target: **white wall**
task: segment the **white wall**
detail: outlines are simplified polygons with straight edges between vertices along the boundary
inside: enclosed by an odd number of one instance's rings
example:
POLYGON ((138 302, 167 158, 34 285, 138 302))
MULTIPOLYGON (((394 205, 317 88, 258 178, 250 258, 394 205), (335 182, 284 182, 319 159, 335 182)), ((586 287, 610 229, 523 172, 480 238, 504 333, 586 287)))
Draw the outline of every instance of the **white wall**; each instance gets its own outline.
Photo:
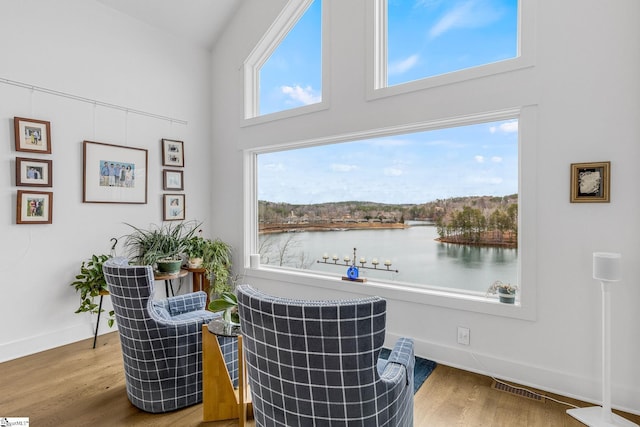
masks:
MULTIPOLYGON (((84 0, 29 0, 19 1, 1 0, 0 5, 0 79, 7 79, 186 121, 187 125, 151 118, 0 83, 0 194, 4 208, 0 210, 0 294, 3 324, 0 328, 0 362, 92 336, 96 318, 87 314, 74 314, 80 299, 70 284, 79 271, 80 263, 92 254, 109 253, 111 237, 119 237, 131 230, 123 222, 144 226, 162 221, 162 167, 160 146, 162 137, 183 140, 185 145, 185 171, 186 217, 205 221, 204 232, 210 234, 210 159, 211 73, 210 52, 193 47, 169 35, 118 13, 97 2, 84 0), (148 204, 82 204, 82 140, 88 140, 148 149, 148 204), (28 188, 15 186, 15 156, 53 160, 53 189, 43 189, 53 191, 53 225, 16 225, 16 190, 28 188), (13 116, 51 121, 52 155, 16 152, 14 148, 13 116)), ((164 295, 164 284, 158 281, 159 295, 164 295)), ((101 332, 109 331, 106 322, 101 322, 101 332)), ((106 310, 111 308, 110 299, 105 298, 106 310)), ((191 285, 185 280, 182 293, 191 285)))
MULTIPOLYGON (((600 400, 600 288, 591 277, 591 256, 593 251, 621 251, 624 261, 624 280, 612 293, 613 351, 613 405, 640 414, 640 343, 640 312, 636 309, 640 298, 638 248, 640 195, 634 178, 640 153, 640 48, 640 29, 636 22, 640 9, 638 0, 595 1, 573 0, 554 2, 523 0, 537 7, 535 30, 537 55, 531 68, 371 101, 366 101, 366 1, 331 2, 330 77, 330 106, 329 110, 252 126, 242 126, 242 63, 286 2, 246 0, 213 51, 213 197, 212 212, 218 234, 239 249, 244 245, 242 148, 266 146, 449 117, 531 105, 537 114, 536 125, 522 160, 522 171, 534 166, 532 191, 521 195, 537 228, 528 248, 537 260, 528 279, 537 291, 535 320, 529 321, 409 302, 387 291, 389 340, 401 335, 414 337, 418 355, 473 371, 488 372, 523 383, 593 401, 600 400), (612 163, 611 204, 569 204, 569 163, 607 160, 612 163), (456 345, 456 326, 471 327, 471 347, 456 345)), ((303 297, 359 295, 328 283, 314 288, 312 280, 287 278, 283 275, 246 272, 245 281, 273 293, 303 297)), ((372 292, 365 287, 355 289, 361 294, 372 292)))

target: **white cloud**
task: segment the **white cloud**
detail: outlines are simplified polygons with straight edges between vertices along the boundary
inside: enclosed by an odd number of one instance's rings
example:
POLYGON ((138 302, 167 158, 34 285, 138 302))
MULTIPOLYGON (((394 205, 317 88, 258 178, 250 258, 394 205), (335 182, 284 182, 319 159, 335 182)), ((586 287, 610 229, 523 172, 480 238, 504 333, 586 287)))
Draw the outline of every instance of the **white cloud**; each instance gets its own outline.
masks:
POLYGON ((502 163, 503 159, 502 157, 498 156, 493 156, 491 159, 492 162, 495 163, 502 163))
POLYGON ((405 59, 389 64, 388 71, 389 74, 392 75, 402 74, 414 67, 417 64, 419 57, 418 53, 410 56, 405 59))
POLYGON ((283 164, 281 163, 270 163, 262 166, 265 170, 274 171, 284 171, 285 168, 283 164))
POLYGON ((484 163, 484 156, 479 155, 475 155, 477 156, 474 156, 474 160, 478 163, 484 163))
POLYGON ((338 164, 335 163, 330 165, 330 169, 335 172, 350 172, 358 169, 358 165, 338 164))
POLYGON ((464 2, 459 3, 442 16, 438 22, 430 29, 429 34, 430 38, 436 38, 450 30, 458 28, 476 28, 485 26, 494 22, 500 17, 501 13, 496 8, 492 7, 491 1, 483 0, 469 0, 464 2))
POLYGON ((298 85, 294 86, 281 86, 281 92, 285 95, 291 100, 304 105, 308 105, 320 102, 322 97, 310 86, 304 88, 298 85))
POLYGON ((386 167, 383 172, 385 176, 399 176, 403 174, 403 172, 400 168, 386 167))
POLYGON ((497 126, 491 126, 489 129, 491 134, 498 132, 498 131, 504 133, 510 133, 517 132, 518 130, 518 122, 519 121, 515 120, 514 121, 504 122, 497 126))

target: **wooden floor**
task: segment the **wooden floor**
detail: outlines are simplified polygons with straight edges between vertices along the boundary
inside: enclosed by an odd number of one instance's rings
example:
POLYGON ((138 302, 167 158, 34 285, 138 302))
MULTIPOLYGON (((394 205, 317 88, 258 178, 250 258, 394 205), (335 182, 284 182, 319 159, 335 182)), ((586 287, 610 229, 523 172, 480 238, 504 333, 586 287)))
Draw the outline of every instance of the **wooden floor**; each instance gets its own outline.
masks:
MULTIPOLYGON (((202 422, 202 404, 166 414, 147 414, 132 406, 126 396, 121 353, 117 332, 99 336, 97 349, 91 349, 93 338, 0 364, 0 417, 29 417, 31 426, 181 426, 203 426, 220 427, 237 426, 237 421, 202 422)), ((414 412, 415 426, 443 427, 460 426, 549 426, 558 427, 583 425, 565 413, 566 406, 547 400, 540 402, 493 389, 491 378, 439 365, 416 394, 414 412)), ((640 424, 640 416, 621 414, 627 418, 640 424)), ((589 406, 570 399, 560 398, 582 406, 589 406)))

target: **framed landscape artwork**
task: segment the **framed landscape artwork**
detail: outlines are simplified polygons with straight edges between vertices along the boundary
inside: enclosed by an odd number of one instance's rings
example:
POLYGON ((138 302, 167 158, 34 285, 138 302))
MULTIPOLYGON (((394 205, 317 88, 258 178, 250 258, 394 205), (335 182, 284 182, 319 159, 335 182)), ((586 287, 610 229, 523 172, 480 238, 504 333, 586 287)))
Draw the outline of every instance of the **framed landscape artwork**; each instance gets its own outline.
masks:
POLYGON ((46 121, 17 117, 14 118, 15 147, 16 151, 29 152, 33 152, 47 154, 51 154, 51 141, 50 122, 46 121))
POLYGON ((16 224, 52 224, 52 218, 53 192, 45 192, 18 190, 17 197, 16 224))
POLYGON ((163 190, 176 190, 180 191, 184 190, 183 175, 183 171, 169 170, 165 169, 163 172, 163 190))
POLYGON ((118 203, 147 204, 147 183, 148 151, 144 149, 87 141, 83 141, 83 203, 118 203))
POLYGON ((16 157, 16 186, 48 187, 52 187, 52 161, 48 160, 28 158, 16 157))
POLYGON ((183 141, 172 140, 168 139, 162 139, 162 165, 165 166, 184 167, 184 153, 183 148, 184 144, 183 141))
POLYGON ((184 220, 185 218, 185 194, 163 194, 163 221, 184 220))
POLYGON ((571 164, 571 192, 570 201, 573 203, 586 203, 593 202, 608 203, 610 200, 610 162, 579 163, 575 163, 571 164))

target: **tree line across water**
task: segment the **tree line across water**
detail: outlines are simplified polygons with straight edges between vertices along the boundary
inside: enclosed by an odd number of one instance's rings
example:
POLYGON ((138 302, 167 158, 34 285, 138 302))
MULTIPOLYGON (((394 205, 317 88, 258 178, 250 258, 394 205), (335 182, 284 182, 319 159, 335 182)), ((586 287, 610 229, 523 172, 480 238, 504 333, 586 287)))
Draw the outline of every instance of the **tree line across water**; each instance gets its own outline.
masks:
POLYGON ((277 232, 310 229, 331 229, 331 226, 353 228, 389 226, 394 227, 401 226, 410 220, 427 220, 436 224, 441 241, 455 243, 515 247, 517 243, 517 220, 518 216, 517 193, 506 196, 475 196, 440 199, 421 204, 389 204, 361 201, 349 201, 301 205, 263 201, 259 201, 259 227, 261 232, 277 232))
POLYGON ((499 207, 486 214, 480 209, 465 206, 437 219, 436 223, 439 240, 443 242, 478 245, 495 246, 517 247, 518 227, 518 206, 516 202, 503 207, 499 207))

